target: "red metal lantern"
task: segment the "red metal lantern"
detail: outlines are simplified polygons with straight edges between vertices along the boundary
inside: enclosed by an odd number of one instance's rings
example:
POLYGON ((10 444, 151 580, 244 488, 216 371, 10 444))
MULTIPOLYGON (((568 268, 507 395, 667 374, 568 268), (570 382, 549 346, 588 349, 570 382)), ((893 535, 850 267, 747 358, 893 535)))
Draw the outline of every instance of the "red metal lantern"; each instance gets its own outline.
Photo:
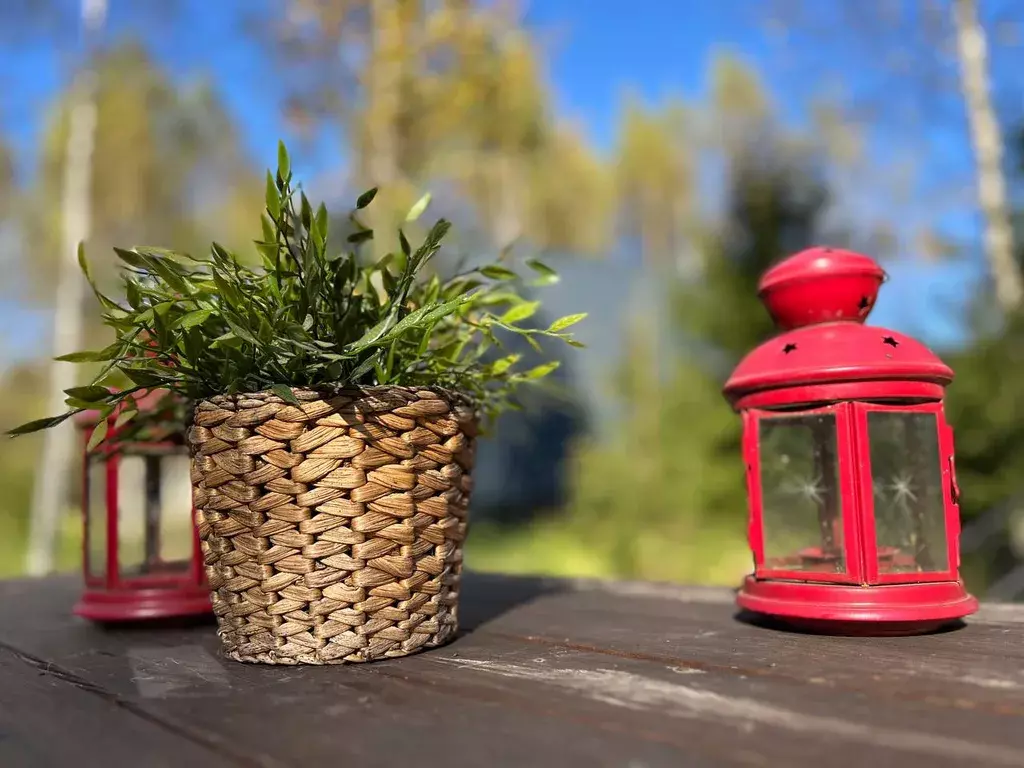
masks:
POLYGON ((783 261, 763 275, 758 294, 782 332, 744 357, 725 385, 725 395, 744 420, 743 448, 749 499, 749 539, 756 565, 736 598, 740 607, 819 630, 876 634, 928 631, 974 612, 978 602, 967 593, 959 577, 959 513, 952 430, 944 418, 943 393, 954 372, 920 342, 896 332, 863 324, 887 275, 870 257, 838 249, 810 248, 783 261))
MULTIPOLYGON (((167 420, 155 410, 166 393, 154 392, 134 398, 141 416, 148 413, 146 430, 134 435, 115 427, 116 413, 111 415, 106 439, 92 450, 85 449, 82 505, 84 528, 83 550, 84 592, 73 612, 98 622, 132 621, 212 613, 191 500, 190 459, 181 426, 167 420)), ((85 447, 98 419, 97 412, 84 412, 76 419, 82 433, 82 443, 85 447)))

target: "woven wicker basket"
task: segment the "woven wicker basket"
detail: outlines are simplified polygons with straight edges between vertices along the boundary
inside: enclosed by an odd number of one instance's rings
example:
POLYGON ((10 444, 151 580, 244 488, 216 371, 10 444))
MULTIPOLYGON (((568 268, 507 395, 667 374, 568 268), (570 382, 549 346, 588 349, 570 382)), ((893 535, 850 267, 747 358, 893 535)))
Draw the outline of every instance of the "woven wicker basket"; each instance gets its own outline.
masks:
POLYGON ((190 439, 194 457, 192 475, 199 533, 222 644, 228 658, 271 664, 332 664, 398 657, 445 643, 455 635, 476 420, 471 404, 456 394, 439 390, 379 387, 331 393, 293 390, 302 407, 291 406, 271 393, 219 396, 197 404, 190 439))

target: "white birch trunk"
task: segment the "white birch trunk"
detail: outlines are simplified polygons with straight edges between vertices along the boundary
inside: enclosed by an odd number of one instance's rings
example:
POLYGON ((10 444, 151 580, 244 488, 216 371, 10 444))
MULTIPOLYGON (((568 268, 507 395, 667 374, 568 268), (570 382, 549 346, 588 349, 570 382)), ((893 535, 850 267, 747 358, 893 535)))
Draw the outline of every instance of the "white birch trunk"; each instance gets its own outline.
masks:
POLYGON ((1007 199, 1006 181, 1003 166, 1003 146, 1001 133, 991 100, 988 70, 989 66, 986 37, 978 17, 976 0, 954 0, 953 9, 961 71, 961 81, 976 162, 979 202, 984 219, 984 238, 986 254, 997 300, 1004 310, 1016 309, 1024 295, 1024 284, 1014 256, 1013 234, 1007 199))
POLYGON ((395 122, 399 111, 402 47, 400 10, 396 0, 375 0, 371 5, 372 45, 368 100, 367 141, 369 156, 365 161, 371 183, 386 188, 396 182, 398 175, 398 151, 395 122))
MULTIPOLYGON (((87 57, 73 84, 64 169, 62 201, 62 252, 58 267, 52 335, 52 357, 79 349, 85 295, 84 286, 77 262, 77 248, 89 235, 91 213, 90 206, 91 168, 97 115, 95 75, 87 57)), ((65 507, 76 443, 73 424, 67 422, 44 432, 44 442, 35 478, 26 566, 29 575, 43 575, 53 570, 55 545, 61 515, 65 507)), ((52 362, 49 371, 47 414, 56 414, 66 409, 64 390, 74 386, 76 379, 73 363, 52 362)), ((81 17, 86 56, 90 54, 89 43, 105 22, 108 0, 82 0, 81 17)))

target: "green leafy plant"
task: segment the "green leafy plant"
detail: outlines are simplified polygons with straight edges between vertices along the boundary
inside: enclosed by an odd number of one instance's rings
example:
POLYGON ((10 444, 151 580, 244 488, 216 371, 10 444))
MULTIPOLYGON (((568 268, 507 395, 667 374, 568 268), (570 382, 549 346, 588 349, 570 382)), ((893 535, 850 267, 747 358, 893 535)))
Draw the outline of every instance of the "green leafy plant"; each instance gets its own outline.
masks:
MULTIPOLYGON (((387 385, 441 387, 461 391, 472 398, 487 418, 515 405, 513 394, 518 385, 540 381, 557 367, 555 360, 522 371, 518 354, 493 355, 505 332, 522 336, 538 351, 545 336, 582 347, 566 330, 584 318, 583 313, 560 318, 544 329, 524 325, 537 311, 540 302, 525 300, 517 290, 523 280, 501 261, 444 277, 426 268, 440 248, 451 224, 439 219, 416 249, 399 230, 400 249, 371 264, 360 257, 361 246, 374 238, 358 216, 372 202, 377 190, 361 194, 350 217, 354 229, 345 252, 328 252, 328 213, 323 203, 315 208, 293 182, 288 151, 281 143, 276 174, 267 173, 261 240, 255 241, 263 266, 255 269, 216 242, 205 259, 150 246, 114 250, 123 264, 124 301, 115 301, 98 290, 80 246, 79 263, 103 309, 103 322, 115 331, 115 341, 103 350, 68 354, 58 360, 103 364, 91 385, 66 390, 68 412, 12 429, 12 436, 55 426, 81 410, 96 409, 106 416, 117 411, 119 426, 134 418, 133 393, 163 388, 192 401, 219 394, 270 390, 288 403, 297 403, 292 387, 314 389, 387 385), (114 391, 110 385, 123 377, 131 384, 114 391)), ((528 260, 534 285, 545 285, 559 279, 548 265, 528 260)), ((430 200, 424 196, 410 211, 407 221, 418 219, 430 200)))

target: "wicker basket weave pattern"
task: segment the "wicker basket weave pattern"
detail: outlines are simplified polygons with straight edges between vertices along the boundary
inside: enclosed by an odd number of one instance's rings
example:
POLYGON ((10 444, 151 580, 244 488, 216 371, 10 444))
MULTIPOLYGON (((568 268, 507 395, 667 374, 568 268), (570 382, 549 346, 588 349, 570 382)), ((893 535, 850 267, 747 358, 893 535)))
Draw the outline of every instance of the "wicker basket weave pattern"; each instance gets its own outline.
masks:
POLYGON ((455 633, 476 420, 472 407, 458 395, 438 390, 384 387, 327 394, 294 389, 301 406, 289 405, 271 393, 217 396, 197 404, 190 436, 193 458, 192 477, 199 534, 222 644, 230 659, 273 664, 336 664, 402 656, 447 642, 455 633))

